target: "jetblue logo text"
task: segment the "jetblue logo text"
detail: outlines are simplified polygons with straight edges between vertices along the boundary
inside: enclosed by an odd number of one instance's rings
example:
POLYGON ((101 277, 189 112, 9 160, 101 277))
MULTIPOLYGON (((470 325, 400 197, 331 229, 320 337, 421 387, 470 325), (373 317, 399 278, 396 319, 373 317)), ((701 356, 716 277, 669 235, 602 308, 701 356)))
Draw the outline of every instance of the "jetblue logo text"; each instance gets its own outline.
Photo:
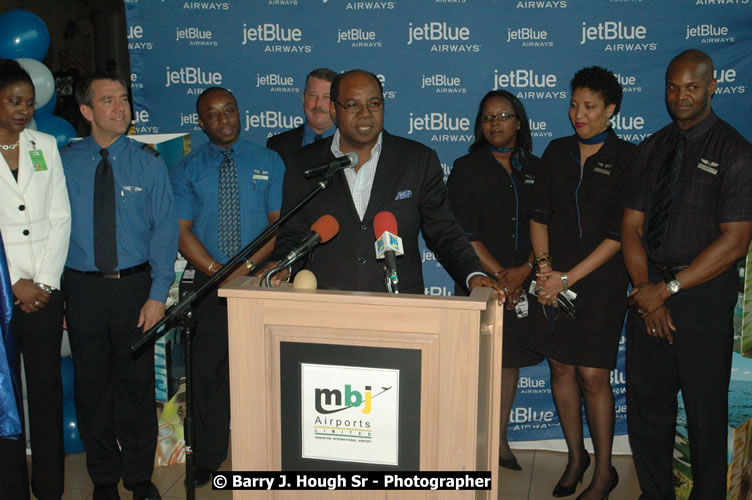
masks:
POLYGON ((624 24, 622 21, 607 21, 590 26, 586 22, 582 22, 582 30, 580 44, 585 44, 590 41, 607 41, 604 51, 633 51, 646 50, 653 51, 657 49, 657 44, 654 42, 649 42, 645 41, 647 36, 647 28, 642 25, 633 26, 624 24), (619 43, 610 43, 619 41, 619 43), (624 41, 629 43, 622 43, 624 41))
MULTIPOLYGON (((445 22, 432 22, 417 26, 416 27, 411 21, 408 25, 408 38, 407 45, 411 45, 415 42, 427 41, 432 42, 466 42, 470 41, 470 28, 463 26, 452 26, 445 22)), ((433 52, 480 52, 480 44, 462 43, 433 43, 430 50, 433 52)))

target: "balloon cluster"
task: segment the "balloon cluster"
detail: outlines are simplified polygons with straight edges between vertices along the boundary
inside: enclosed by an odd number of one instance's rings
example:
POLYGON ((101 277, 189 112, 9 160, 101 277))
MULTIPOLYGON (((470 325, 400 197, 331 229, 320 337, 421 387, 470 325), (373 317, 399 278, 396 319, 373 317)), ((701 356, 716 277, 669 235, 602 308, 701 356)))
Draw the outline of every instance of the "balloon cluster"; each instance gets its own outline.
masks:
POLYGON ((49 32, 44 22, 34 13, 21 9, 12 9, 0 15, 0 58, 15 59, 29 74, 34 85, 36 110, 34 118, 28 127, 55 136, 59 149, 67 144, 71 138, 77 136, 75 129, 67 120, 52 114, 56 105, 55 81, 51 72, 41 61, 48 52, 50 40, 49 32))

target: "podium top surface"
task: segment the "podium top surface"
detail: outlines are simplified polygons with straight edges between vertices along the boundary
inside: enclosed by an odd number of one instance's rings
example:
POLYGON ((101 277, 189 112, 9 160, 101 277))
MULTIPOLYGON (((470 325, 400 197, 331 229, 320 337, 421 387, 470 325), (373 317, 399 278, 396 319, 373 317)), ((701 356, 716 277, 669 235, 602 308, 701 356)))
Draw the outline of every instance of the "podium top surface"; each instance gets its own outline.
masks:
POLYGON ((394 294, 375 292, 366 292, 335 290, 314 290, 296 289, 290 284, 286 283, 278 287, 267 288, 259 286, 259 279, 246 276, 237 278, 218 290, 218 295, 222 297, 235 298, 286 300, 327 303, 383 305, 393 307, 428 307, 475 310, 486 310, 487 303, 495 293, 491 288, 475 288, 469 297, 441 296, 434 296, 414 294, 394 294))

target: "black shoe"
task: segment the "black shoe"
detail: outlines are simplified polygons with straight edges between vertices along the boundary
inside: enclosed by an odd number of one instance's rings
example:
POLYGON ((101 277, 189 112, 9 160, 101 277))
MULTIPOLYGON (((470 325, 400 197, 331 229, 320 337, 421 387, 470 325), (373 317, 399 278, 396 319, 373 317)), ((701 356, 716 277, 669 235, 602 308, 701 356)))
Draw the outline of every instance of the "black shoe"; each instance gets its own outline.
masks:
POLYGON ((120 500, 117 484, 111 484, 107 485, 95 485, 92 498, 94 500, 120 500))
MULTIPOLYGON (((619 482, 619 477, 618 473, 615 468, 611 465, 611 481, 608 490, 602 500, 607 500, 611 492, 615 489, 619 482)), ((578 496, 576 500, 581 500, 584 496, 585 492, 578 496)))
MULTIPOLYGON (((211 475, 214 470, 205 467, 195 466, 194 469, 193 478, 195 487, 200 487, 208 484, 211 479, 211 475)), ((187 476, 186 478, 185 483, 187 487, 187 476)))
POLYGON ((159 492, 155 485, 150 481, 145 481, 135 485, 131 488, 133 492, 133 500, 162 500, 159 492))
POLYGON ((500 456, 499 459, 499 465, 504 468, 511 470, 518 471, 522 471, 522 468, 513 454, 512 457, 508 459, 505 459, 500 456))
POLYGON ((585 457, 586 457, 585 464, 581 471, 577 481, 571 486, 565 486, 560 483, 562 482, 557 483, 552 493, 553 497, 564 497, 569 496, 575 493, 577 487, 577 483, 582 483, 584 474, 590 465, 591 461, 589 454, 586 454, 585 457))

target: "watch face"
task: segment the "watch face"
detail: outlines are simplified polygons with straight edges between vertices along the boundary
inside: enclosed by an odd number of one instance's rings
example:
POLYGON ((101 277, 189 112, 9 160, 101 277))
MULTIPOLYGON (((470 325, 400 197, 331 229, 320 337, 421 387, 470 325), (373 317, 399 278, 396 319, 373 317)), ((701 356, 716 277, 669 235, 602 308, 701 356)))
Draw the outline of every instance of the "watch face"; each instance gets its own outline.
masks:
POLYGON ((667 285, 668 289, 671 294, 675 294, 679 292, 680 290, 680 283, 676 280, 671 280, 667 285))

